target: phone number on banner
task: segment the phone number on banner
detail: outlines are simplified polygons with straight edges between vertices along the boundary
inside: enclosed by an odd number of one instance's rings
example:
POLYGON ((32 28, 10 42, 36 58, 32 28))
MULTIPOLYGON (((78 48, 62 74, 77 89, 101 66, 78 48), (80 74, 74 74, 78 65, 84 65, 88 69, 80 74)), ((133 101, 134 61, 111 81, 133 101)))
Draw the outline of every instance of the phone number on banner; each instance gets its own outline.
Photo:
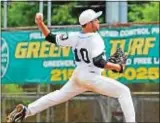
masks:
MULTIPOLYGON (((153 67, 149 68, 143 67, 136 68, 132 67, 129 67, 125 69, 124 73, 120 74, 119 73, 115 73, 109 70, 109 71, 104 70, 102 73, 103 76, 106 76, 114 79, 118 79, 123 77, 124 78, 128 80, 155 80, 159 79, 160 75, 159 77, 159 68, 157 67, 153 67)), ((70 69, 65 68, 63 69, 53 69, 51 72, 50 80, 54 82, 57 82, 68 81, 72 75, 72 74, 74 70, 74 68, 68 68, 70 69)))
POLYGON ((116 79, 124 77, 125 78, 128 80, 140 80, 139 82, 141 82, 141 80, 156 80, 159 79, 159 68, 157 67, 149 67, 151 68, 141 67, 137 68, 131 67, 127 67, 129 68, 126 68, 124 72, 121 74, 117 73, 113 73, 113 72, 109 70, 108 72, 103 71, 103 73, 101 73, 105 76, 106 76, 116 79))

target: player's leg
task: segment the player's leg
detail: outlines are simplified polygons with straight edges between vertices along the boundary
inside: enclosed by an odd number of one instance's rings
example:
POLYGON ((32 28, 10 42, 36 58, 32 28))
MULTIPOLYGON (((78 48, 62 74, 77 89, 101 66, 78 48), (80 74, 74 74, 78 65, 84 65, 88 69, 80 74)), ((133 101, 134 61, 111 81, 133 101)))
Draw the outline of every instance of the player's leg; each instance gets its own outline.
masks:
POLYGON ((12 123, 11 122, 16 120, 18 121, 19 120, 23 120, 24 117, 26 117, 37 114, 38 113, 50 107, 64 102, 68 100, 77 95, 86 91, 86 89, 80 87, 71 79, 59 90, 57 90, 48 94, 44 96, 32 103, 27 106, 29 107, 22 106, 24 105, 19 105, 12 111, 8 117, 8 122, 12 123), (22 110, 17 110, 20 109, 22 110), (25 116, 24 115, 25 113, 25 116))
POLYGON ((86 84, 86 85, 90 90, 101 94, 104 95, 116 98, 118 98, 118 100, 120 104, 122 110, 124 114, 126 122, 135 122, 135 115, 134 106, 132 100, 131 94, 129 88, 121 83, 113 79, 107 77, 103 77, 103 76, 90 73, 89 74, 81 75, 82 82, 84 81, 88 81, 86 82, 81 84, 86 84))
POLYGON ((72 80, 68 81, 60 90, 57 90, 48 94, 44 96, 32 103, 28 105, 28 109, 29 111, 28 116, 33 115, 42 111, 43 110, 48 108, 48 107, 56 105, 64 102, 68 100, 77 95, 86 91, 86 89, 80 87, 73 81, 72 80))
POLYGON ((131 123, 135 122, 135 112, 133 103, 130 90, 128 87, 117 81, 113 79, 105 77, 99 76, 99 80, 98 80, 101 84, 100 86, 96 86, 95 91, 107 96, 118 98, 118 100, 120 104, 122 111, 123 111, 126 122, 133 122, 131 123))

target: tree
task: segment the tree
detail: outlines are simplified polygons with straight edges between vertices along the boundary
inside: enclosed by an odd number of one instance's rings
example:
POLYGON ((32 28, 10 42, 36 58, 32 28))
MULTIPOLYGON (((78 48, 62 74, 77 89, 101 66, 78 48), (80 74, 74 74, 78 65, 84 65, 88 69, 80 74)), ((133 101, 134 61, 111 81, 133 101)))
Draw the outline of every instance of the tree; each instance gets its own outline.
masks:
POLYGON ((74 24, 78 23, 78 21, 77 17, 74 16, 74 11, 75 11, 73 7, 75 7, 73 6, 77 4, 75 2, 71 2, 73 3, 66 4, 59 6, 56 8, 51 11, 53 11, 52 22, 54 24, 62 25, 63 23, 63 25, 70 24, 74 24))
POLYGON ((131 4, 130 3, 128 16, 129 22, 150 22, 159 21, 159 13, 160 3, 158 2, 148 2, 150 3, 140 4, 131 4))
POLYGON ((23 90, 19 85, 13 84, 7 84, 5 85, 6 84, 2 85, 2 92, 13 93, 22 93, 23 91, 23 90))
MULTIPOLYGON (((82 11, 86 9, 94 7, 92 5, 98 4, 101 6, 102 6, 104 2, 101 2, 101 1, 97 3, 95 2, 83 1, 85 2, 71 1, 61 1, 63 2, 57 1, 52 1, 52 16, 51 21, 52 25, 64 25, 75 24, 79 24, 78 19, 78 17, 81 12, 82 11)), ((7 26, 10 27, 14 27, 31 26, 35 26, 34 19, 35 15, 39 10, 39 2, 20 2, 11 1, 13 2, 8 2, 8 19, 7 26)), ((46 24, 47 20, 47 1, 44 1, 43 3, 43 7, 44 21, 46 24)), ((3 28, 3 13, 4 9, 3 6, 3 2, 1 6, 2 8, 2 12, 1 19, 2 17, 1 25, 3 28)), ((97 11, 101 10, 102 11, 104 10, 104 6, 103 8, 99 7, 95 8, 92 9, 96 9, 97 11)), ((100 22, 103 23, 104 23, 104 16, 101 16, 100 18, 100 22)))
POLYGON ((38 10, 38 4, 35 4, 32 2, 33 3, 29 2, 13 2, 9 5, 8 10, 8 27, 12 27, 25 26, 31 26, 35 25, 34 21, 34 17, 36 13, 38 10))

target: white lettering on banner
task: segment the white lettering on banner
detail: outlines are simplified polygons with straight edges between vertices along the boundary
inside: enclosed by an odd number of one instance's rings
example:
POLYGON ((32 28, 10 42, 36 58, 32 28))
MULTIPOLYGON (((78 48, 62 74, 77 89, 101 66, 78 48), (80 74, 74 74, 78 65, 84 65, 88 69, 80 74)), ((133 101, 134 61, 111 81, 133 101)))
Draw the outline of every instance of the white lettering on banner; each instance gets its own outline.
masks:
POLYGON ((124 30, 122 30, 120 32, 120 36, 128 36, 141 35, 150 34, 149 30, 147 29, 149 28, 140 28, 136 29, 124 30))
POLYGON ((134 58, 134 64, 152 64, 152 58, 134 58))
POLYGON ((159 34, 160 33, 159 29, 160 31, 160 28, 158 27, 154 27, 153 29, 152 27, 151 33, 153 34, 156 33, 154 34, 159 34))
MULTIPOLYGON (((34 33, 30 33, 29 37, 30 41, 32 39, 44 39, 45 37, 42 33, 38 32, 32 32, 34 33)), ((63 34, 67 32, 69 34, 75 34, 80 32, 76 31, 71 32, 67 31, 61 31, 59 32, 52 32, 52 34, 63 34)))
POLYGON ((153 59, 153 63, 156 64, 160 64, 160 59, 155 57, 153 59))
POLYGON ((100 31, 100 35, 102 36, 106 36, 115 37, 119 36, 119 32, 115 30, 116 31, 109 30, 105 30, 103 31, 104 30, 100 31))
POLYGON ((126 65, 131 65, 132 63, 132 59, 128 58, 126 62, 126 65))
POLYGON ((43 34, 39 32, 33 32, 35 33, 30 33, 29 37, 30 41, 32 39, 44 39, 45 38, 43 34))
POLYGON ((74 60, 53 60, 55 61, 51 60, 53 61, 45 61, 44 60, 43 65, 45 68, 50 67, 74 67, 75 65, 73 61, 74 60))
MULTIPOLYGON (((99 31, 102 37, 103 35, 104 37, 107 36, 113 37, 122 36, 120 37, 127 36, 142 35, 150 34, 150 33, 152 34, 157 33, 155 34, 159 34, 159 27, 154 27, 151 29, 151 33, 148 28, 141 28, 131 29, 121 30, 120 33, 116 30, 101 30, 99 31)), ((34 33, 30 33, 29 38, 32 39, 43 39, 45 38, 42 33, 38 32, 32 32, 34 33)), ((69 35, 72 34, 70 35, 75 34, 80 32, 76 30, 74 31, 67 30, 65 31, 59 31, 61 32, 54 31, 54 32, 52 31, 53 34, 57 34, 62 33, 62 34, 67 32, 69 35)))

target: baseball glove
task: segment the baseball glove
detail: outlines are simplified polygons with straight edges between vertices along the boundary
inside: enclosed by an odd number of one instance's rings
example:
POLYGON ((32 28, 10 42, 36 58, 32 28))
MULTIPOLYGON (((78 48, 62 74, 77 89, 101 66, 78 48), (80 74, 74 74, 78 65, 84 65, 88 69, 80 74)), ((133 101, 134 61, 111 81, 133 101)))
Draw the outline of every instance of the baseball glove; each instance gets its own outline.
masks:
MULTIPOLYGON (((124 53, 121 48, 118 48, 114 54, 110 56, 108 60, 107 61, 115 64, 119 64, 121 67, 121 71, 119 71, 119 73, 123 73, 124 69, 122 65, 122 64, 126 64, 126 61, 128 56, 124 54, 124 53)), ((117 71, 116 70, 112 70, 112 71, 117 73, 117 71)))

